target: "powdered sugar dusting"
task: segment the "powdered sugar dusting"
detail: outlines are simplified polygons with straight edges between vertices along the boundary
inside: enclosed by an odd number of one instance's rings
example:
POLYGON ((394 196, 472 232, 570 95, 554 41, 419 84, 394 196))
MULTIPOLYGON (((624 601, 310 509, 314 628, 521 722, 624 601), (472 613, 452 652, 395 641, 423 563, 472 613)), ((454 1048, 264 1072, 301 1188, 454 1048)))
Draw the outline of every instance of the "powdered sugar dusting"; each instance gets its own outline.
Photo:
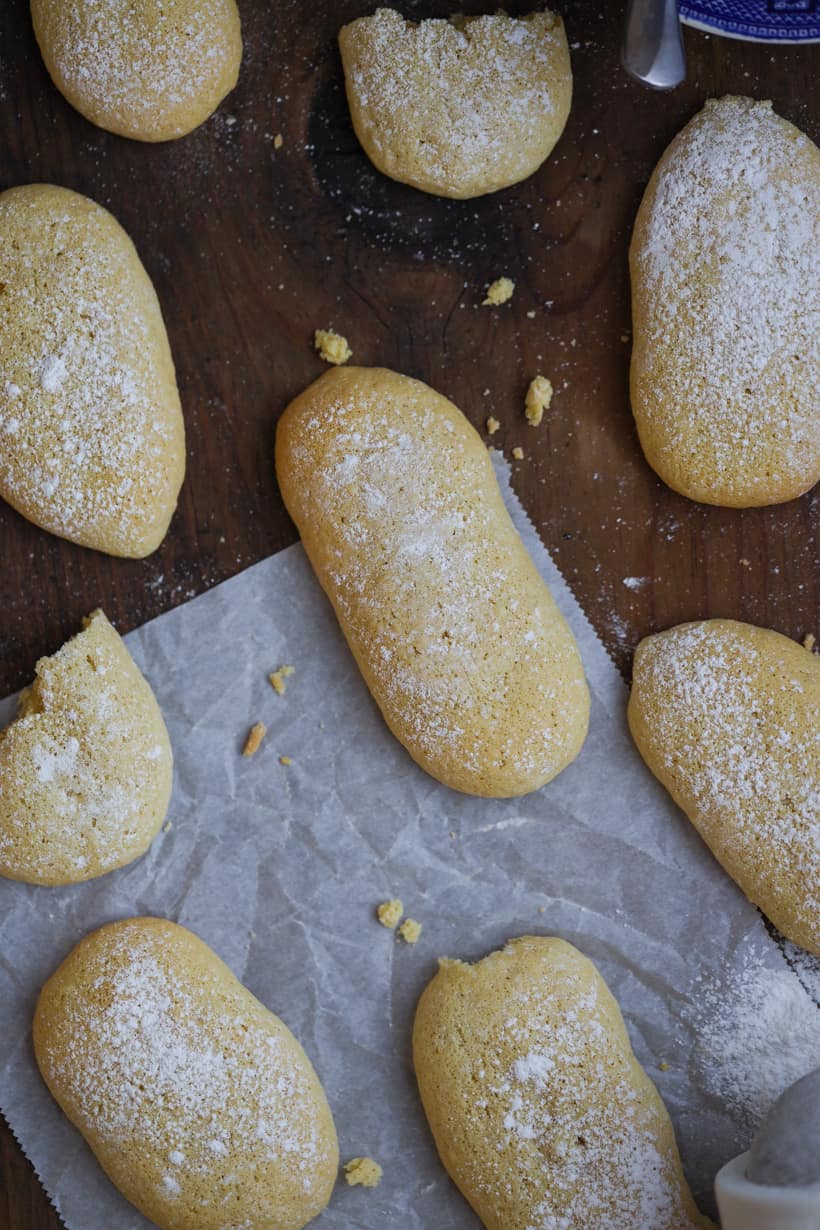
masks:
POLYGON ((668 150, 642 208, 643 243, 632 249, 637 292, 650 307, 643 323, 647 336, 635 336, 643 387, 639 412, 663 434, 665 452, 687 457, 692 449, 707 450, 709 468, 720 481, 733 480, 748 496, 804 473, 809 487, 820 471, 820 420, 816 414, 815 393, 820 373, 820 271, 816 257, 820 239, 816 202, 820 155, 809 139, 776 116, 770 104, 732 97, 709 101, 668 150))
MULTIPOLYGON (((473 1036, 452 1035, 458 1069, 466 1061, 462 1086, 445 1086, 462 1108, 449 1123, 458 1138, 475 1134, 476 1159, 459 1158, 459 1179, 496 1225, 512 1224, 512 1209, 522 1230, 693 1230, 701 1225, 681 1175, 669 1128, 647 1084, 636 1072, 625 1037, 612 1020, 613 1007, 597 974, 567 945, 546 957, 539 977, 535 964, 525 976, 518 954, 544 941, 517 940, 487 961, 514 966, 503 983, 496 974, 487 1010, 479 1010, 473 1036)), ((472 1021, 465 1005, 477 1006, 482 986, 482 962, 469 975, 476 978, 458 1018, 460 1032, 472 1021)))
POLYGON ((745 1127, 755 1127, 786 1088, 820 1064, 820 1008, 793 972, 783 967, 772 968, 753 958, 720 985, 705 985, 693 1021, 699 1033, 694 1056, 701 1081, 707 1091, 721 1100, 745 1127))
POLYGON ((390 381, 367 388, 351 369, 332 375, 350 386, 312 417, 304 416, 288 464, 296 473, 297 522, 308 531, 321 530, 322 542, 309 538, 312 561, 327 582, 354 654, 365 660, 370 687, 385 712, 401 714, 401 739, 432 760, 448 752, 476 782, 494 764, 524 775, 557 771, 575 728, 574 706, 585 712, 585 686, 573 643, 544 585, 538 580, 499 499, 487 494, 497 490, 485 449, 428 388, 406 379, 399 393, 390 381))
POLYGON ((171 754, 168 742, 156 742, 164 732, 156 701, 116 633, 99 612, 87 628, 55 654, 38 662, 36 682, 22 699, 20 717, 0 734, 0 864, 7 873, 45 882, 69 882, 101 874, 135 858, 146 848, 164 818, 171 782, 171 754))
POLYGON ((84 198, 63 190, 36 186, 0 196, 0 280, 5 284, 0 306, 0 435, 4 442, 0 463, 0 493, 36 523, 62 536, 127 554, 146 549, 156 521, 167 523, 181 476, 182 426, 172 364, 157 299, 127 237, 108 213, 84 198))
POLYGON ((666 783, 702 831, 719 858, 747 871, 749 879, 743 886, 754 898, 786 903, 789 914, 820 941, 820 664, 812 655, 774 634, 719 620, 681 626, 642 643, 636 663, 636 699, 651 712, 651 752, 661 763, 666 783))
POLYGON ((567 49, 561 23, 551 13, 540 13, 518 20, 501 13, 468 19, 409 22, 392 9, 381 9, 344 29, 341 41, 348 86, 361 110, 366 135, 389 172, 416 164, 436 190, 451 194, 489 191, 488 178, 506 184, 532 171, 532 165, 522 170, 518 163, 534 149, 534 165, 543 160, 557 137, 556 116, 562 125, 568 98, 563 84, 556 83, 560 54, 567 49))
POLYGON ((76 1124, 93 1142, 101 1162, 118 1177, 129 1172, 132 1183, 153 1182, 156 1198, 164 1207, 226 1208, 225 1226, 232 1225, 276 1182, 283 1203, 305 1199, 308 1212, 316 1198, 317 1168, 332 1166, 333 1140, 328 1141, 319 1088, 312 1072, 288 1031, 235 983, 195 955, 193 968, 169 923, 146 927, 137 920, 95 937, 96 951, 74 972, 70 992, 49 1008, 50 1032, 38 1040, 38 1062, 76 1124))
POLYGON ((115 121, 129 129, 141 122, 150 129, 159 119, 164 128, 173 113, 215 91, 212 106, 216 105, 224 92, 224 78, 233 68, 235 49, 225 30, 233 28, 233 0, 167 0, 160 5, 121 0, 77 0, 63 6, 58 17, 41 18, 38 24, 48 34, 47 49, 61 88, 103 123, 115 121))

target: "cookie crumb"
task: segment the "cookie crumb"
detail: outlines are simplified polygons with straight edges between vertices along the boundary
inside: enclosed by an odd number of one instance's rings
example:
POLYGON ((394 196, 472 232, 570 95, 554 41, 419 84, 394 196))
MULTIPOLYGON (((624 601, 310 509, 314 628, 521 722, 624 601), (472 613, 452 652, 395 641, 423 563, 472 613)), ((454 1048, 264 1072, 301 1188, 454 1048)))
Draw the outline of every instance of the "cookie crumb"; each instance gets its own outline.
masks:
POLYGON ((416 943, 420 937, 422 929, 422 924, 408 917, 401 925, 398 930, 399 937, 406 943, 411 945, 416 943))
POLYGON ((279 763, 284 766, 289 766, 293 764, 293 761, 291 757, 286 755, 280 755, 279 759, 279 763))
POLYGON ((273 143, 274 149, 277 150, 281 149, 284 143, 284 139, 282 133, 277 133, 274 138, 273 143))
POLYGON ((373 1159, 366 1157, 357 1157, 344 1164, 345 1177, 348 1185, 353 1186, 360 1185, 366 1188, 371 1188, 376 1186, 380 1183, 383 1171, 381 1166, 373 1159))
POLYGON ((535 319, 536 315, 536 310, 532 309, 527 311, 526 315, 528 319, 535 319))
POLYGON ((383 902, 378 906, 376 912, 379 923, 384 927, 388 929, 394 929, 398 924, 401 918, 403 911, 403 905, 400 899, 392 899, 383 902))
POLYGON ((163 832, 166 833, 170 832, 174 828, 172 823, 169 819, 163 827, 163 832))
POLYGON ((515 288, 515 283, 509 277, 503 276, 493 281, 487 288, 486 296, 482 302, 482 306, 500 306, 507 302, 512 298, 515 288))
POLYGON ((295 668, 290 665, 282 665, 278 670, 271 673, 268 676, 270 684, 278 695, 283 695, 286 690, 286 685, 285 680, 295 673, 295 668))
POLYGON ((261 722, 257 722, 249 730, 243 750, 242 755, 245 757, 252 757, 258 750, 267 732, 265 724, 261 722))
POLYGON ((330 364, 339 365, 346 363, 352 356, 352 350, 346 338, 331 330, 323 330, 319 329, 314 332, 314 345, 321 358, 330 364))
POLYGON ((630 339, 630 335, 626 333, 620 335, 620 339, 621 343, 627 343, 630 339))
POLYGON ((456 831, 452 830, 449 832, 449 836, 451 840, 455 840, 457 837, 457 835, 456 831))
POLYGON ((519 460, 524 460, 524 452, 523 448, 519 446, 515 446, 511 451, 514 459, 519 460))
POLYGON ((670 1070, 670 1064, 664 1061, 663 1061, 658 1064, 659 1071, 665 1072, 670 1070))
POLYGON ((550 380, 538 374, 531 382, 528 388, 525 399, 525 416, 529 424, 536 427, 540 425, 545 410, 549 409, 553 394, 553 387, 550 380))
POLYGON ((751 567, 751 561, 745 557, 738 560, 739 564, 747 568, 751 567))
POLYGON ((490 415, 486 420, 485 427, 488 434, 492 436, 498 431, 501 425, 499 421, 494 416, 490 415))
POLYGON ((813 652, 816 644, 816 638, 813 633, 809 633, 804 637, 803 646, 808 652, 813 652))
POLYGON ((546 910, 546 906, 542 905, 538 907, 538 911, 540 914, 544 914, 546 910))

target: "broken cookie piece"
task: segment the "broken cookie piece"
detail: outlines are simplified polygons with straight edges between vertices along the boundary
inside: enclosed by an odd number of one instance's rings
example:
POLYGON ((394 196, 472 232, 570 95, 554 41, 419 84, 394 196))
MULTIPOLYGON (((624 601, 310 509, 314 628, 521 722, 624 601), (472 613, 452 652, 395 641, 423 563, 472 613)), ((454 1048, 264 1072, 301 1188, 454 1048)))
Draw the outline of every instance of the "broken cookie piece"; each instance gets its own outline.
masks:
POLYGON ((346 1182, 351 1186, 359 1185, 368 1188, 375 1187, 380 1183, 383 1171, 381 1166, 373 1159, 366 1157, 357 1157, 346 1163, 344 1167, 346 1182))
POLYGON ((351 358, 353 353, 346 338, 331 330, 325 330, 317 329, 314 334, 314 345, 321 358, 332 365, 341 365, 345 363, 351 358))
POLYGON ((265 736, 267 729, 264 723, 258 721, 249 730, 242 753, 243 757, 252 757, 258 750, 265 736))
POLYGON ((419 940, 422 929, 422 924, 412 918, 407 918, 401 925, 398 930, 398 935, 405 943, 413 945, 419 940))
POLYGON ((508 277, 502 276, 491 283, 487 289, 486 296, 482 302, 482 306, 499 306, 505 304, 512 298, 515 288, 515 282, 508 277))
POLYGON ((525 399, 525 416, 528 423, 532 426, 539 426, 542 421, 544 412, 550 407, 553 394, 553 387, 550 380, 538 374, 531 382, 528 388, 525 399))
POLYGON ((376 912, 378 920, 384 928, 394 929, 398 924, 402 916, 403 910, 403 905, 400 899, 392 899, 383 902, 378 906, 376 912))

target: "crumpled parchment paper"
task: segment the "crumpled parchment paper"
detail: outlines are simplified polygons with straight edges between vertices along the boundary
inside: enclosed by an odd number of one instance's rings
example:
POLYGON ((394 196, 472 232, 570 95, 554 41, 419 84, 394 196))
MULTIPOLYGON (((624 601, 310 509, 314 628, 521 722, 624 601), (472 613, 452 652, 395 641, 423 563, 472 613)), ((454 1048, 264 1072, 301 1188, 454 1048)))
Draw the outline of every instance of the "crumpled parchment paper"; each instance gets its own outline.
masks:
MULTIPOLYGON (((175 755, 175 786, 167 828, 138 863, 83 886, 48 890, 0 880, 0 1106, 70 1230, 143 1230, 148 1224, 114 1189, 44 1088, 29 1043, 32 1011, 42 983, 81 936, 111 919, 137 914, 168 916, 198 933, 262 1001, 283 1018, 305 1047, 326 1088, 339 1131, 342 1159, 371 1154, 385 1167, 382 1185, 370 1191, 340 1183, 316 1230, 474 1228, 479 1224, 439 1164, 420 1106, 409 1053, 414 1005, 440 954, 475 960, 517 934, 560 934, 596 961, 623 1009, 638 1057, 657 1084, 674 1120, 688 1176, 703 1206, 710 1209, 712 1177, 721 1164, 748 1146, 748 1129, 711 1094, 698 1057, 696 1024, 702 992, 753 959, 781 970, 789 967, 761 921, 642 763, 626 731, 626 687, 510 490, 504 462, 495 461, 512 517, 580 643, 593 701, 590 733, 578 761, 540 792, 516 801, 485 801, 455 794, 423 774, 389 733, 358 672, 300 546, 286 550, 132 633, 126 642, 155 692, 168 724, 175 755), (397 896, 424 930, 413 948, 376 923, 373 910, 382 899, 397 896), (247 729, 258 719, 268 724, 268 735, 254 759, 240 756, 247 729), (277 696, 266 677, 284 663, 295 666, 284 696, 277 696)), ((12 699, 0 705, 0 723, 11 719, 12 699)), ((89 610, 105 599, 89 595, 89 610)))

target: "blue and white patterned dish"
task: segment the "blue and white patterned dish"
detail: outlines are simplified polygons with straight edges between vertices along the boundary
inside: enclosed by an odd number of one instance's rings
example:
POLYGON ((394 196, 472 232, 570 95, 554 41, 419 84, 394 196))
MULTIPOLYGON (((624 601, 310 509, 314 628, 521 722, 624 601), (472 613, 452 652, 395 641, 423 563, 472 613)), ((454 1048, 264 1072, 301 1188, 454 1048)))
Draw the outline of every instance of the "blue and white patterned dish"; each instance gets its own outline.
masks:
POLYGON ((685 23, 701 29, 735 38, 774 43, 791 43, 820 41, 820 0, 679 0, 680 17, 685 23))

